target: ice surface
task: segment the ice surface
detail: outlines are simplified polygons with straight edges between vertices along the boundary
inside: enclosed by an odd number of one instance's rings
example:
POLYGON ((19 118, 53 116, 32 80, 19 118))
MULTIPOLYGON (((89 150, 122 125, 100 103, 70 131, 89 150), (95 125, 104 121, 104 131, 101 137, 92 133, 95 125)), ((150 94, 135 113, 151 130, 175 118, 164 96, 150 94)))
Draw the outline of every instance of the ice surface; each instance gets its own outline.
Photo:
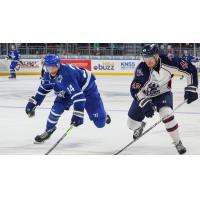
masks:
MULTIPOLYGON (((51 106, 55 97, 53 93, 49 94, 41 106, 37 108, 35 118, 28 118, 25 113, 24 108, 29 97, 35 94, 36 89, 39 85, 40 81, 38 76, 18 76, 16 80, 8 80, 7 77, 0 77, 0 154, 44 154, 57 140, 65 131, 69 126, 72 111, 66 111, 60 119, 57 129, 53 136, 46 143, 38 145, 33 144, 34 138, 37 134, 41 134, 44 130, 51 106)), ((132 77, 130 76, 97 76, 97 83, 107 111, 112 116, 112 124, 102 129, 97 129, 87 116, 84 125, 73 129, 69 135, 60 143, 52 153, 53 154, 101 154, 105 155, 113 154, 132 140, 132 134, 126 125, 127 117, 127 113, 132 100, 129 93, 129 87, 132 77)), ((199 100, 189 105, 185 104, 177 111, 175 115, 179 125, 180 135, 183 143, 187 148, 187 154, 200 154, 200 101, 199 100)), ((160 124, 121 154, 177 154, 170 137, 166 132, 163 124, 160 124)), ((186 79, 180 80, 176 76, 173 81, 174 101, 175 106, 183 101, 183 89, 186 84, 186 79)), ((158 120, 158 114, 152 119, 147 119, 147 128, 158 120)))

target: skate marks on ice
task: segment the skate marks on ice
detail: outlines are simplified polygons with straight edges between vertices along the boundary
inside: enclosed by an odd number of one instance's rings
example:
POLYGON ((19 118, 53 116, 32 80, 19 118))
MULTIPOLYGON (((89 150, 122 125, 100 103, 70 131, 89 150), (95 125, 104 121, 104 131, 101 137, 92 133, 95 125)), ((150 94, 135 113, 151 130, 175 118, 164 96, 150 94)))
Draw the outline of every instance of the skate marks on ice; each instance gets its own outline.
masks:
MULTIPOLYGON (((104 150, 100 151, 94 150, 93 145, 100 145, 100 143, 103 147, 103 143, 99 142, 100 141, 88 140, 83 140, 77 139, 77 141, 75 142, 71 142, 65 141, 64 143, 60 143, 51 153, 50 155, 93 155, 91 154, 100 155, 111 155, 113 151, 109 152, 104 152, 104 150)), ((10 146, 0 145, 0 155, 44 155, 45 152, 55 143, 57 139, 52 139, 51 143, 47 141, 45 143, 39 144, 30 143, 30 141, 24 144, 15 146, 10 146)))
MULTIPOLYGON (((37 134, 44 130, 45 124, 52 104, 54 100, 54 94, 48 95, 43 105, 38 108, 35 119, 28 119, 24 111, 28 98, 34 94, 40 82, 39 77, 23 77, 19 76, 17 80, 0 82, 0 91, 2 91, 0 95, 0 119, 2 126, 0 133, 0 154, 42 155, 52 147, 69 124, 71 115, 71 111, 64 116, 60 121, 57 130, 51 139, 42 144, 33 144, 34 138, 37 134)), ((106 109, 112 117, 112 124, 104 129, 98 129, 87 119, 82 128, 78 128, 63 140, 55 149, 51 154, 54 155, 93 155, 112 155, 125 145, 130 142, 132 138, 132 134, 126 126, 127 113, 132 100, 129 93, 131 78, 123 77, 97 77, 97 83, 105 104, 106 109)), ((180 127, 180 136, 188 151, 187 154, 200 154, 200 136, 199 132, 200 128, 200 108, 199 100, 190 105, 184 105, 175 115, 180 127)), ((139 140, 132 146, 122 153, 124 155, 168 155, 177 154, 176 150, 171 141, 171 139, 166 132, 163 124, 161 124, 139 140)), ((175 79, 173 84, 174 90, 174 106, 183 100, 183 82, 175 79)), ((152 119, 147 119, 147 128, 158 119, 158 115, 152 119)))

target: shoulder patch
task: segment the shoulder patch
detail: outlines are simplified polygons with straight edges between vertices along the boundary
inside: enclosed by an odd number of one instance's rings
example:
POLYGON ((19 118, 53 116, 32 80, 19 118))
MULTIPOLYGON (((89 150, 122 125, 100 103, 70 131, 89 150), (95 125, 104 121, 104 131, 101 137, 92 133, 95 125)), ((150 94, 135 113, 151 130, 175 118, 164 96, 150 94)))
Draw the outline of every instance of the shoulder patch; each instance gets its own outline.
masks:
POLYGON ((61 83, 63 79, 63 76, 61 75, 60 74, 57 78, 57 82, 61 83))
POLYGON ((133 82, 131 86, 132 89, 136 89, 136 90, 141 88, 141 84, 137 82, 133 82))
POLYGON ((144 76, 144 74, 142 70, 143 69, 137 68, 139 69, 136 69, 135 75, 138 77, 143 76, 144 76))

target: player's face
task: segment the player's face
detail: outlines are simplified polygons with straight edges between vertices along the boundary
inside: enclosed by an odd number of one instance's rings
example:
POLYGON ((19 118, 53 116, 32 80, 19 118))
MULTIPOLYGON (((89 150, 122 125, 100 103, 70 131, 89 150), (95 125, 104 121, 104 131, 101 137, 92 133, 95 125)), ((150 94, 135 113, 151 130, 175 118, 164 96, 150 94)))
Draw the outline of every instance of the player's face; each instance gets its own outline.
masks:
POLYGON ((156 55, 148 57, 144 57, 144 61, 150 69, 151 68, 155 67, 155 65, 156 65, 159 58, 159 55, 156 54, 156 55))
POLYGON ((57 76, 56 75, 58 72, 59 68, 56 66, 52 66, 54 67, 46 67, 47 71, 53 76, 57 76))

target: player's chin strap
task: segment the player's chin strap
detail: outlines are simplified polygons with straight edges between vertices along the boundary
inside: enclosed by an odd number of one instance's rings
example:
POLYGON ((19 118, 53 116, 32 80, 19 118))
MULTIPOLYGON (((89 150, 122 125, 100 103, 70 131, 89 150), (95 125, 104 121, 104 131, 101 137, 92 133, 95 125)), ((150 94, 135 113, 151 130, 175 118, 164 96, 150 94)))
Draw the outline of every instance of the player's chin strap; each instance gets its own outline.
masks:
POLYGON ((114 154, 114 155, 118 155, 119 154, 130 146, 140 138, 151 130, 159 124, 164 120, 173 114, 174 114, 174 112, 178 109, 184 104, 187 102, 187 99, 185 100, 174 108, 174 110, 168 115, 162 118, 149 128, 141 134, 141 136, 135 139, 129 143, 124 147, 114 154))

